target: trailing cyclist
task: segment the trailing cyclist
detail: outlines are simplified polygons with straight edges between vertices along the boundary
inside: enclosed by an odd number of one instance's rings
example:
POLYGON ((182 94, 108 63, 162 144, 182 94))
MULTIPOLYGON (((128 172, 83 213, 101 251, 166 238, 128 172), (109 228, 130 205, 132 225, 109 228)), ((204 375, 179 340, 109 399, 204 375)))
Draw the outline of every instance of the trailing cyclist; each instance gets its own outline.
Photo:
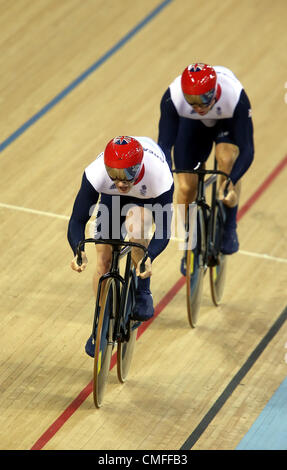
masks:
MULTIPOLYGON (((176 170, 193 169, 200 162, 205 162, 210 154, 215 142, 215 154, 218 165, 218 169, 230 175, 229 181, 225 178, 220 181, 219 196, 225 205, 226 213, 225 227, 221 249, 222 253, 227 254, 235 253, 239 248, 239 244, 236 229, 236 219, 240 193, 241 179, 252 163, 254 154, 253 133, 253 126, 249 99, 241 83, 229 69, 221 66, 212 66, 201 63, 194 63, 185 68, 182 74, 173 81, 165 92, 161 100, 161 114, 159 124, 159 130, 158 143, 163 150, 170 165, 172 165, 171 151, 173 147, 174 166, 176 170), (228 191, 226 196, 223 194, 228 182, 228 191)), ((178 173, 178 192, 177 203, 187 206, 195 200, 197 189, 197 176, 193 174, 178 173)), ((181 271, 185 276, 185 259, 181 264, 181 271)))

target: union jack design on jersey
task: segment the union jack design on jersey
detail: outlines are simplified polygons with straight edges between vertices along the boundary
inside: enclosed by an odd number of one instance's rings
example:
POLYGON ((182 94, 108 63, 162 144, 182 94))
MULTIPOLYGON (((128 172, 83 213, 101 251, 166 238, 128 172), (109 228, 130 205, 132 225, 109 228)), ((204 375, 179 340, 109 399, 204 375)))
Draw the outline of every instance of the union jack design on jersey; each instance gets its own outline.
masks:
POLYGON ((115 140, 113 141, 115 144, 122 145, 130 143, 132 140, 132 138, 131 137, 123 136, 119 136, 113 139, 115 140))

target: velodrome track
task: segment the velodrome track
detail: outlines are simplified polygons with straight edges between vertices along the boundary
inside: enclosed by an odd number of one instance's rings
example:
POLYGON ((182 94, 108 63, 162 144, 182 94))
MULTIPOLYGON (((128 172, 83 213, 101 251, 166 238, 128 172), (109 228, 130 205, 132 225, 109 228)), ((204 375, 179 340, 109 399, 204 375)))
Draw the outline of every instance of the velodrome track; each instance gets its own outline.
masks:
POLYGON ((0 448, 8 450, 42 449, 47 450, 179 450, 233 450, 240 448, 287 449, 284 436, 287 411, 283 397, 286 387, 286 282, 287 278, 286 227, 286 152, 285 125, 287 112, 285 63, 286 41, 285 26, 286 2, 255 1, 193 2, 185 0, 132 2, 89 0, 44 0, 40 3, 27 0, 12 3, 0 0, 0 44, 2 68, 0 165, 2 177, 0 201, 2 259, 1 288, 1 417, 0 448), (91 283, 95 253, 90 250, 88 271, 79 276, 70 270, 71 251, 66 238, 67 224, 84 169, 103 148, 110 138, 118 134, 147 135, 156 140, 160 98, 170 82, 189 63, 197 60, 223 65, 232 69, 243 83, 252 102, 256 153, 254 163, 244 178, 238 224, 241 251, 228 259, 228 277, 221 307, 213 307, 206 281, 198 328, 190 330, 186 315, 184 280, 179 271, 180 254, 176 241, 172 241, 154 264, 152 287, 156 307, 155 318, 140 328, 129 379, 125 385, 119 384, 112 367, 104 407, 96 411, 91 394, 92 360, 84 353, 84 345, 91 329, 93 306, 91 283))

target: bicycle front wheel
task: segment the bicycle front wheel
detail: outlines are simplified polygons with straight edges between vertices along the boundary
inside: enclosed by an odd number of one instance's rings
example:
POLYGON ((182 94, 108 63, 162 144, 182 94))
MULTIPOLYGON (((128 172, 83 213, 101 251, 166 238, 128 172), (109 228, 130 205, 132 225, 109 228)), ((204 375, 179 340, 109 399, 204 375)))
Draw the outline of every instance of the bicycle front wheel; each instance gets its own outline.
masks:
POLYGON ((123 316, 123 323, 122 328, 123 332, 122 339, 118 344, 117 353, 117 372, 118 378, 121 383, 125 383, 129 371, 136 341, 137 333, 136 322, 130 319, 131 312, 132 312, 135 305, 135 281, 134 276, 131 271, 128 283, 125 302, 123 316))
POLYGON ((113 329, 116 305, 116 284, 114 280, 110 278, 106 280, 102 286, 99 315, 97 327, 97 331, 95 348, 94 365, 93 390, 94 403, 97 408, 101 407, 109 374, 112 352, 114 344, 113 341, 113 329))
POLYGON ((195 328, 198 318, 201 302, 205 269, 205 263, 204 258, 206 250, 206 236, 204 215, 201 207, 199 207, 197 214, 197 245, 195 249, 186 251, 186 282, 187 306, 188 320, 191 327, 195 328))
POLYGON ((222 298, 223 293, 225 284, 226 274, 227 257, 220 252, 220 248, 223 232, 224 219, 223 214, 221 207, 217 204, 215 208, 215 212, 213 232, 213 237, 215 249, 217 253, 217 264, 214 266, 210 266, 209 271, 210 284, 211 294, 212 300, 215 306, 219 305, 222 298))

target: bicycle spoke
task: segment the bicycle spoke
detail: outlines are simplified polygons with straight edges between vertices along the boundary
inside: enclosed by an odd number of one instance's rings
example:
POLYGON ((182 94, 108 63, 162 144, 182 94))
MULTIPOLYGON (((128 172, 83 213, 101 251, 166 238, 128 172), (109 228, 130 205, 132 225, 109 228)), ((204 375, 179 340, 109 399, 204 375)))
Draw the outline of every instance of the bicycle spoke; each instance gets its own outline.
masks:
POLYGON ((198 318, 201 302, 205 269, 203 255, 202 255, 205 251, 205 225, 203 211, 199 207, 197 217, 197 227, 198 231, 197 242, 197 247, 193 250, 187 250, 186 275, 187 299, 187 304, 188 320, 191 327, 195 328, 198 318))
POLYGON ((113 332, 113 319, 116 299, 116 294, 115 283, 112 279, 108 279, 103 288, 101 299, 101 305, 97 330, 94 364, 94 382, 93 393, 95 406, 99 408, 102 404, 110 367, 111 358, 113 347, 113 342, 112 338, 113 332))
POLYGON ((222 298, 225 282, 226 277, 226 273, 227 257, 220 253, 221 239, 222 239, 224 219, 219 206, 218 203, 215 208, 214 227, 212 228, 213 232, 213 236, 215 251, 215 255, 218 264, 209 267, 210 275, 210 284, 211 294, 212 300, 215 306, 218 306, 222 298))
POLYGON ((117 356, 117 373, 119 381, 123 383, 125 382, 130 368, 132 358, 136 340, 137 334, 137 329, 132 327, 137 323, 129 319, 129 318, 135 304, 135 284, 133 276, 131 272, 129 279, 126 296, 126 301, 124 307, 124 313, 123 315, 124 323, 122 326, 124 333, 122 340, 118 343, 117 356), (126 338, 124 337, 126 334, 126 338))

